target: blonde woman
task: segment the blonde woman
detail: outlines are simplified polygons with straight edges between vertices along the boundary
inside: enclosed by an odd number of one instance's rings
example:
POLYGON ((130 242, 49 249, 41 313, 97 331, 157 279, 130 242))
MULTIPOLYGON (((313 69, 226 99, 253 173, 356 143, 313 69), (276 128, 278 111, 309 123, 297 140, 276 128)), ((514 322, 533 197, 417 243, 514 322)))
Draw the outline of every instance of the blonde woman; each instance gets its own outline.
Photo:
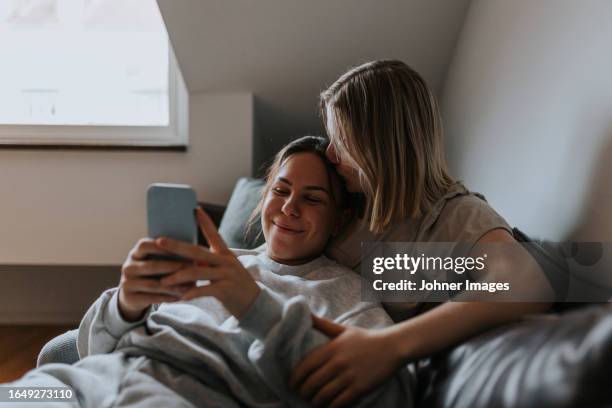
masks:
MULTIPOLYGON (((481 195, 470 192, 450 175, 446 165, 441 118, 435 96, 418 73, 400 61, 386 60, 366 63, 345 73, 321 95, 321 111, 331 143, 326 153, 344 180, 348 190, 363 198, 361 214, 344 233, 329 244, 326 252, 329 257, 358 272, 362 257, 361 242, 368 241, 515 243, 511 229, 504 219, 490 207, 481 195)), ((324 319, 313 317, 316 327, 335 338, 330 342, 317 348, 304 359, 292 373, 291 384, 304 399, 334 406, 346 405, 387 379, 400 367, 411 361, 430 355, 486 329, 547 308, 549 303, 513 303, 449 302, 439 305, 411 303, 385 303, 386 309, 398 324, 379 330, 371 330, 339 325, 324 319)), ((511 259, 496 259, 497 272, 506 273, 533 266, 533 260, 527 255, 511 259)))

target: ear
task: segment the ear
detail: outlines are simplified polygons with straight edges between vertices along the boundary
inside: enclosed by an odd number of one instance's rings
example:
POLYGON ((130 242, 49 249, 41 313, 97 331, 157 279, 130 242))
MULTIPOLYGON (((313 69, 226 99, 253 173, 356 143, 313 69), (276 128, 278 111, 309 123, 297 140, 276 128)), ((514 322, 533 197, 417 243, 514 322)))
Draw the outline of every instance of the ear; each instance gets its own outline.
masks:
POLYGON ((339 211, 337 218, 336 216, 336 221, 331 236, 335 237, 341 233, 348 224, 351 218, 351 209, 344 209, 339 211))

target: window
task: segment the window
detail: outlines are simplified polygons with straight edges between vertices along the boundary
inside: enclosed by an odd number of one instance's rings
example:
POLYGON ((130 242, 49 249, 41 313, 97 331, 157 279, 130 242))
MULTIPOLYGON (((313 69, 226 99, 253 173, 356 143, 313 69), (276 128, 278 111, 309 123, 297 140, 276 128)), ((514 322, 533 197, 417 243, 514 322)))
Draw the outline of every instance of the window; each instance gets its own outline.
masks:
POLYGON ((174 57, 171 51, 167 34, 155 0, 1 0, 0 8, 0 143, 14 145, 86 145, 175 146, 187 144, 187 94, 174 57))

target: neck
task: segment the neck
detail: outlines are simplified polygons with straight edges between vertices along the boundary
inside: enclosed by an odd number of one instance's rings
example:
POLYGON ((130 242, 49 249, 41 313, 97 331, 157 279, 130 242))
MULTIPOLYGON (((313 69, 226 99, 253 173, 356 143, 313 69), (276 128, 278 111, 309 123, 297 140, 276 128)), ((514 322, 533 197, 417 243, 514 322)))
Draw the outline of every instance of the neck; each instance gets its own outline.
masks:
POLYGON ((267 250, 266 253, 267 256, 274 261, 280 264, 291 266, 295 266, 305 264, 319 257, 321 255, 312 256, 304 258, 292 258, 286 259, 278 257, 273 255, 267 250))

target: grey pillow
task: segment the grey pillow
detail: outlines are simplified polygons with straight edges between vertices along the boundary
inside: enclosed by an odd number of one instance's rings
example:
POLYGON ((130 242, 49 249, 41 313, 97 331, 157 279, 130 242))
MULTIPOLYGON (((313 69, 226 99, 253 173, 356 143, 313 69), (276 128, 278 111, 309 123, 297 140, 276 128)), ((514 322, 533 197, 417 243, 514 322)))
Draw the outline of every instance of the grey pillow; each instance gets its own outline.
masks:
POLYGON ((229 247, 234 248, 249 249, 254 248, 262 244, 264 240, 259 219, 255 222, 250 232, 247 237, 247 222, 249 217, 258 204, 264 184, 264 180, 244 177, 238 180, 229 201, 219 227, 219 232, 229 247))

